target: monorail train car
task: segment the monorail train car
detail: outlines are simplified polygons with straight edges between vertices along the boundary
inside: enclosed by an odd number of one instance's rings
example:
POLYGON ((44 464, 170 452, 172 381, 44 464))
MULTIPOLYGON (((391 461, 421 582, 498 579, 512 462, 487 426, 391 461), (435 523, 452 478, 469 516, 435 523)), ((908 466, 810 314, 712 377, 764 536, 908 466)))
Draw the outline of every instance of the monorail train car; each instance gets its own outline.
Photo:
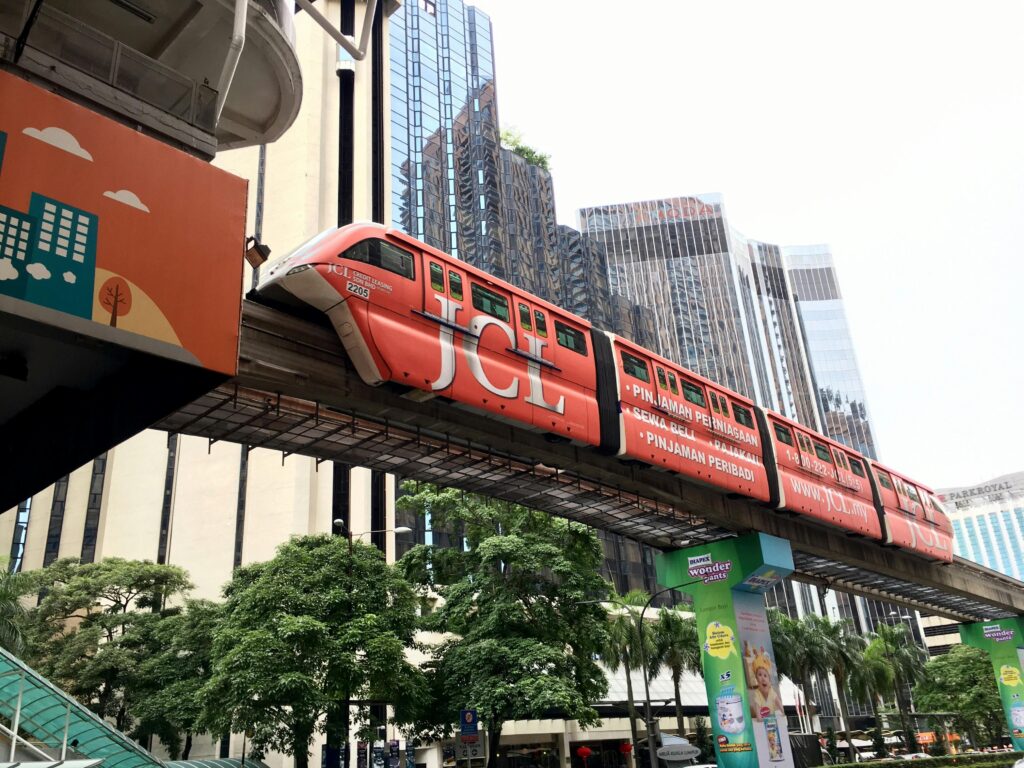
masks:
POLYGON ((951 523, 931 490, 841 444, 655 354, 398 231, 375 224, 355 224, 326 231, 269 266, 257 293, 273 304, 312 308, 327 315, 361 378, 369 385, 392 384, 413 400, 438 397, 506 421, 662 471, 683 475, 692 481, 931 559, 952 561, 951 523))

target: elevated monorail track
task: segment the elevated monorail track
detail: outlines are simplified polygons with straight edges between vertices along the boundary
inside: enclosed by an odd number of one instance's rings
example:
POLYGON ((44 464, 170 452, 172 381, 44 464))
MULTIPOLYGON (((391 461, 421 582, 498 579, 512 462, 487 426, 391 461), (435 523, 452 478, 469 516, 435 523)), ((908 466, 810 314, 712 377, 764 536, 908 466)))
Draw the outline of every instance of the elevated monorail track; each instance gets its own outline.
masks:
POLYGON ((957 557, 952 564, 938 564, 739 499, 735 499, 652 468, 625 464, 590 449, 548 442, 543 435, 466 410, 438 398, 419 403, 385 387, 367 387, 351 367, 339 340, 332 330, 246 300, 243 307, 239 373, 235 379, 211 391, 154 425, 158 429, 281 451, 283 461, 294 454, 359 465, 515 502, 666 549, 757 530, 790 540, 799 579, 871 597, 882 598, 964 622, 1024 614, 1024 584, 957 557))

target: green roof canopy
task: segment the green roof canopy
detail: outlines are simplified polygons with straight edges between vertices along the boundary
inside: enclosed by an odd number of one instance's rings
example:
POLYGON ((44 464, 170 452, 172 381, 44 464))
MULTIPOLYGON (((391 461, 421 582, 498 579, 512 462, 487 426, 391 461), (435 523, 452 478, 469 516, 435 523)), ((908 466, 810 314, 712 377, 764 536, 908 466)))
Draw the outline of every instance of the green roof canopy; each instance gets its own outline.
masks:
POLYGON ((102 759, 102 768, 163 768, 163 763, 113 727, 101 719, 8 652, 0 648, 0 716, 12 730, 17 718, 19 740, 25 738, 48 751, 58 760, 67 733, 68 757, 102 759))

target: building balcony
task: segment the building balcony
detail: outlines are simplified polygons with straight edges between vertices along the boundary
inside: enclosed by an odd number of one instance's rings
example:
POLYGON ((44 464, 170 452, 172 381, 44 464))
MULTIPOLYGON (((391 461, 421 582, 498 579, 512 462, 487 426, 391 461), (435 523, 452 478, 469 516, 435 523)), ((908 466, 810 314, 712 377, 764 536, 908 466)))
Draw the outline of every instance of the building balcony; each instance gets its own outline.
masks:
POLYGON ((232 79, 224 75, 233 36, 236 0, 45 0, 33 18, 35 0, 0 0, 0 54, 4 66, 55 87, 58 91, 203 156, 211 157, 219 150, 268 143, 278 139, 295 119, 302 97, 302 80, 294 45, 294 5, 288 0, 247 0, 244 45, 232 79), (229 83, 221 112, 217 117, 218 90, 229 83))

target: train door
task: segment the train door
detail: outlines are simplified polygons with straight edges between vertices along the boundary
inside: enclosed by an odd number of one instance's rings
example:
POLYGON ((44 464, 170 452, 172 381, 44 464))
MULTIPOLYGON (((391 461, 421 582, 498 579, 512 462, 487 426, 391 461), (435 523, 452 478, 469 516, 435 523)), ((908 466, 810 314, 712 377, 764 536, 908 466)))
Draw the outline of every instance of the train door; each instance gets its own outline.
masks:
POLYGON ((451 396, 457 368, 466 364, 462 361, 462 341, 470 332, 467 326, 470 314, 466 310, 465 290, 466 278, 462 270, 433 255, 425 254, 422 260, 422 309, 417 314, 432 327, 432 341, 418 350, 415 344, 405 344, 402 356, 412 360, 426 353, 431 359, 422 369, 425 379, 417 385, 437 395, 451 396))
MULTIPOLYGON (((366 300, 367 323, 374 346, 390 369, 389 380, 428 391, 425 372, 436 366, 436 346, 427 343, 434 335, 433 327, 415 312, 420 300, 421 254, 409 246, 378 238, 368 238, 347 250, 343 258, 357 263, 340 267, 349 294, 366 300), (417 347, 418 354, 411 356, 404 354, 408 347, 417 347)), ((352 305, 354 320, 359 325, 358 308, 352 305)), ((354 305, 353 299, 349 298, 345 304, 354 305)), ((338 333, 345 339, 343 328, 338 333)))
POLYGON ((488 411, 502 417, 530 424, 532 420, 532 408, 526 400, 528 385, 525 366, 516 354, 518 343, 516 330, 513 319, 514 303, 512 295, 502 287, 492 282, 469 275, 463 286, 468 304, 468 332, 464 334, 462 346, 467 371, 456 376, 453 397, 457 400, 488 411))
MULTIPOLYGON (((556 328, 556 321, 563 330, 566 324, 556 320, 547 309, 524 296, 514 296, 515 305, 514 318, 517 329, 517 344, 513 351, 525 365, 524 390, 523 395, 532 407, 531 421, 539 430, 585 441, 589 432, 587 410, 574 376, 579 366, 577 359, 564 358, 558 343, 560 335, 564 343, 564 334, 556 328)), ((588 352, 585 339, 580 338, 574 357, 586 356, 588 352)))
POLYGON ((659 439, 667 439, 659 425, 663 417, 657 413, 657 396, 654 383, 653 364, 639 347, 626 346, 617 338, 613 346, 614 362, 619 372, 619 397, 623 440, 619 455, 625 454, 658 466, 669 466, 668 459, 660 456, 657 446, 659 439))

